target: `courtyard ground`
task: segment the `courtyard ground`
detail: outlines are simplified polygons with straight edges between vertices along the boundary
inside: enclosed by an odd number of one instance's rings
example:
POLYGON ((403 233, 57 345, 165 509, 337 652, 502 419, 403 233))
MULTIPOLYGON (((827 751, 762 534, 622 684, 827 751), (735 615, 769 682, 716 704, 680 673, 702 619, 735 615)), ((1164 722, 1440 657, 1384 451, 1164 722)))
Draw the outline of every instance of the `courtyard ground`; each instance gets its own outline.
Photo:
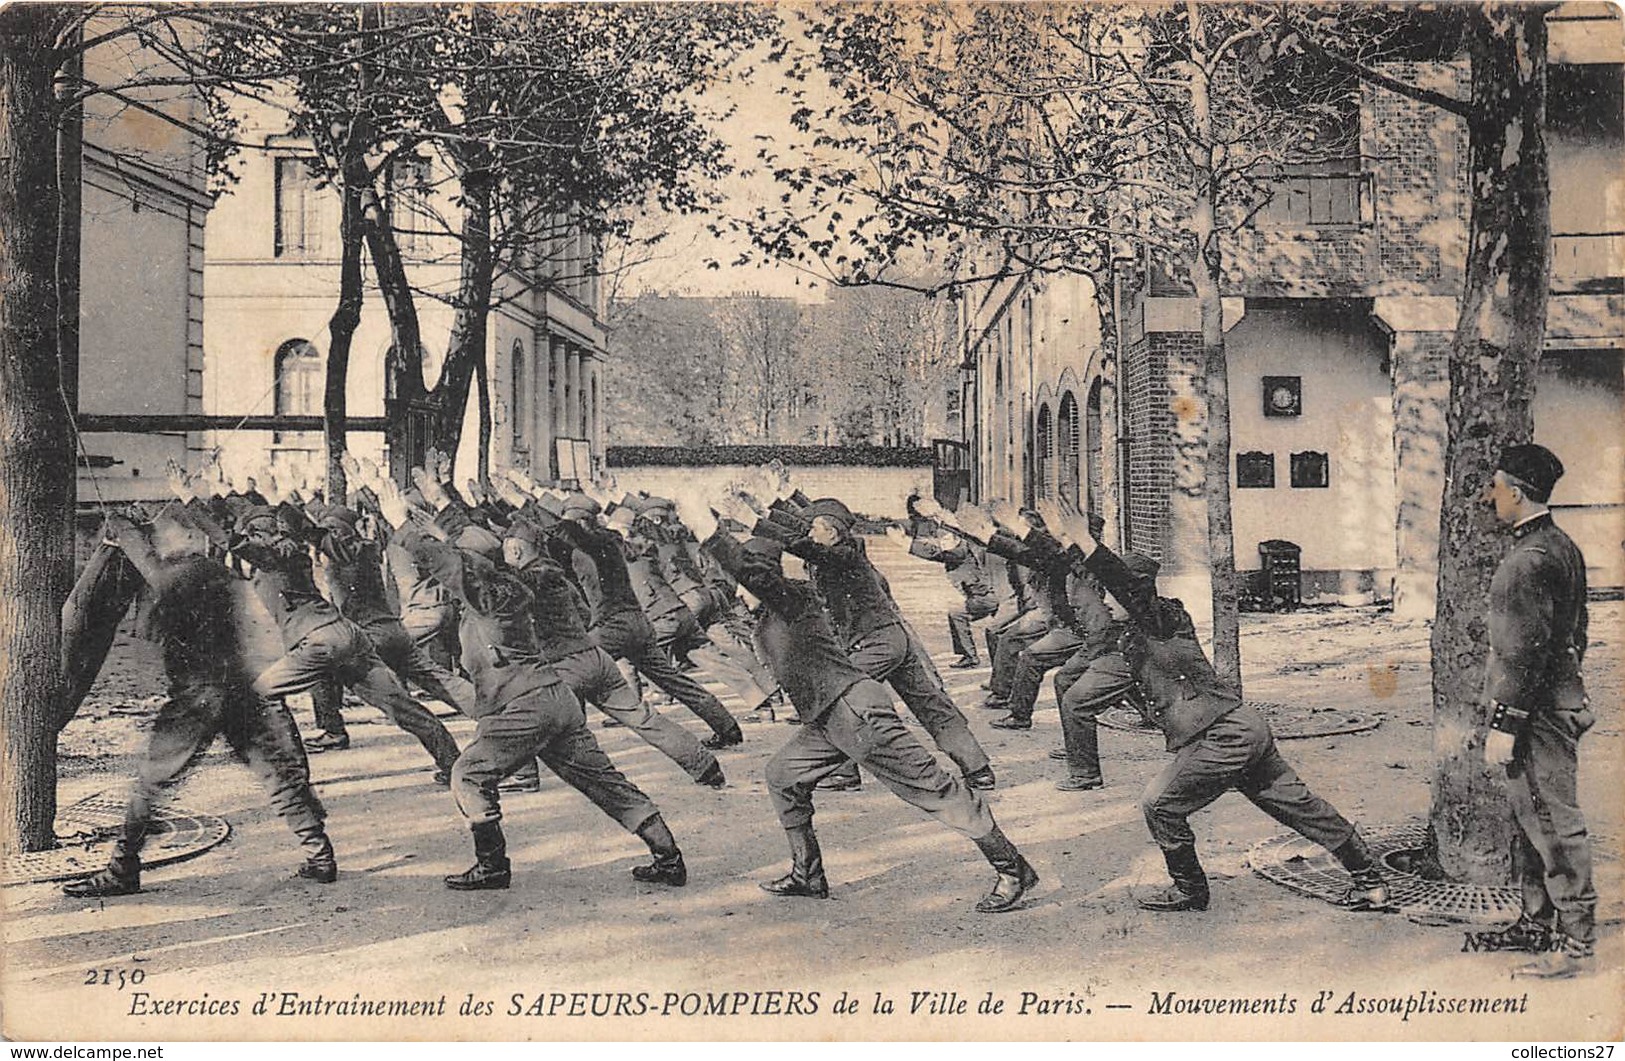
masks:
MULTIPOLYGON (((783 872, 788 856, 763 783, 764 762, 794 731, 783 722, 746 727, 746 744, 722 755, 731 784, 720 792, 698 786, 624 729, 593 729, 616 762, 659 803, 686 853, 692 883, 680 891, 636 884, 628 875, 643 846, 551 776, 540 794, 504 798, 515 885, 507 892, 453 894, 439 880, 470 863, 468 833, 415 743, 368 708, 351 708, 352 749, 311 758, 342 865, 340 882, 325 887, 289 879, 297 849, 251 777, 217 745, 175 794, 178 804, 228 819, 231 838, 198 858, 147 872, 144 894, 103 902, 68 900, 50 883, 5 888, 4 1031, 9 1038, 230 1039, 907 1039, 1618 1039, 1621 1035, 1621 780, 1622 604, 1595 605, 1587 680, 1600 721, 1583 743, 1581 793, 1596 854, 1605 921, 1594 975, 1553 985, 1508 978, 1519 956, 1465 951, 1463 929, 1343 910, 1265 882, 1246 867, 1248 848, 1281 829, 1234 793, 1193 819, 1215 891, 1207 914, 1148 915, 1131 896, 1163 885, 1166 873, 1141 819, 1137 797, 1166 756, 1157 737, 1103 730, 1108 787, 1089 793, 1057 792, 1059 725, 1047 686, 1030 733, 993 730, 978 704, 987 669, 943 672, 999 771, 993 811, 1044 878, 1032 903, 1002 917, 973 911, 993 876, 970 843, 922 817, 871 780, 857 793, 820 793, 817 817, 834 899, 775 900, 756 885, 783 872), (411 1016, 356 1016, 363 1002, 419 1003, 411 1016)), ((1248 699, 1380 713, 1383 725, 1367 733, 1284 742, 1281 749, 1312 787, 1361 824, 1399 823, 1426 814, 1430 766, 1427 625, 1398 622, 1380 608, 1327 609, 1243 617, 1248 699)), ((161 683, 155 650, 124 633, 96 691, 62 738, 61 804, 127 787, 161 683)), ((942 613, 956 598, 940 570, 877 538, 870 549, 941 665, 951 660, 942 613)), ((466 742, 473 724, 450 717, 452 734, 466 742)))

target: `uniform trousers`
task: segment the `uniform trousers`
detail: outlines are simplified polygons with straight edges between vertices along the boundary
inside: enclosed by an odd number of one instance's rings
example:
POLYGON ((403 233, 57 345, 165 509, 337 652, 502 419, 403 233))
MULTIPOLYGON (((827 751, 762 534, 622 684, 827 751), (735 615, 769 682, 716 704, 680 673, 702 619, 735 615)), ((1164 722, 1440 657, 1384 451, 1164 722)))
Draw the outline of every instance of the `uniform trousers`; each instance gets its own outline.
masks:
POLYGON ((640 612, 625 610, 606 617, 592 632, 593 639, 613 658, 629 662, 637 672, 676 699, 705 722, 717 736, 730 741, 741 739, 742 735, 738 723, 717 698, 692 678, 678 671, 673 662, 658 645, 648 619, 640 612))
POLYGON ((889 693, 876 682, 865 680, 854 684, 816 721, 803 725, 766 765, 766 780, 781 825, 788 830, 809 825, 814 815, 813 790, 818 781, 841 768, 849 759, 858 761, 900 798, 972 840, 988 836, 996 826, 981 794, 941 767, 933 755, 911 734, 893 709, 889 693))
POLYGON ((941 677, 930 657, 907 624, 895 624, 870 632, 849 646, 848 653, 854 665, 877 682, 889 684, 927 731, 940 749, 954 761, 962 773, 972 773, 990 765, 987 754, 970 730, 967 719, 945 690, 941 677))
MULTIPOLYGON (((975 658, 979 655, 972 625, 997 615, 998 610, 997 601, 990 597, 977 596, 966 599, 963 607, 947 612, 947 620, 953 649, 962 658, 975 658)), ((990 648, 990 661, 992 653, 990 648)))
POLYGON ((616 768, 587 728, 581 703, 561 680, 518 695, 478 720, 475 736, 451 769, 451 790, 458 807, 471 826, 499 822, 502 816, 497 786, 501 779, 532 758, 537 758, 565 782, 578 790, 609 816, 633 833, 659 811, 650 799, 616 768))
POLYGON ((1018 719, 1030 722, 1045 674, 1069 661, 1084 644, 1083 638, 1067 626, 1057 623, 1041 637, 1029 644, 1016 655, 1008 696, 1010 713, 1018 719))
POLYGON ((409 605, 402 610, 401 622, 408 633, 431 660, 444 669, 456 670, 458 651, 456 634, 459 626, 455 602, 432 605, 409 605))
POLYGON ((1521 886, 1523 911, 1528 917, 1557 926, 1564 934, 1582 943, 1594 943, 1596 897, 1592 877, 1592 862, 1586 828, 1577 797, 1578 740, 1595 720, 1588 707, 1575 710, 1548 709, 1535 712, 1514 748, 1514 757, 1507 769, 1509 795, 1519 835, 1514 853, 1521 886))
POLYGON ((1354 827, 1323 799, 1313 794, 1278 752, 1266 721, 1255 709, 1243 704, 1210 725, 1196 741, 1179 749, 1172 760, 1148 786, 1142 798, 1142 809, 1152 836, 1165 851, 1194 845, 1194 835, 1188 823, 1188 816, 1210 804, 1233 788, 1276 820, 1331 851, 1344 845, 1354 834, 1354 827))
MULTIPOLYGON (((471 682, 437 664, 399 620, 382 617, 362 625, 362 630, 378 655, 402 681, 415 683, 432 697, 454 707, 469 718, 477 713, 475 691, 471 682)), ((341 711, 343 691, 336 682, 326 681, 311 690, 317 726, 330 733, 344 733, 346 728, 341 711)))
POLYGON ((354 690, 365 701, 383 711, 395 725, 417 738, 440 769, 448 771, 459 755, 456 743, 440 721, 408 693, 400 679, 374 650, 371 642, 357 625, 342 619, 311 631, 255 679, 254 691, 262 697, 279 699, 312 689, 332 679, 354 690))
POLYGON ((1098 717, 1103 711, 1119 702, 1135 688, 1136 679, 1125 658, 1115 651, 1092 657, 1081 650, 1058 669, 1053 678, 1069 771, 1074 776, 1093 781, 1102 780, 1098 743, 1098 717))
POLYGON ((1045 635, 1049 627, 1049 621, 1042 613, 1035 610, 1018 615, 1009 625, 998 631, 988 630, 989 652, 992 668, 989 686, 991 694, 998 699, 1009 699, 1016 661, 1022 651, 1045 635))
POLYGON ((716 763, 715 757, 688 731, 651 709, 625 680, 612 656, 595 646, 569 655, 553 663, 554 670, 583 702, 593 704, 607 716, 621 723, 675 762, 696 780, 716 763))
POLYGON ((311 787, 307 759, 294 721, 283 702, 260 699, 246 680, 224 681, 193 677, 170 683, 170 699, 159 711, 125 812, 124 829, 115 853, 115 861, 125 863, 119 868, 134 870, 160 798, 213 743, 216 737, 223 734, 234 755, 247 765, 269 792, 271 806, 288 824, 310 855, 329 855, 324 832, 325 808, 311 787))

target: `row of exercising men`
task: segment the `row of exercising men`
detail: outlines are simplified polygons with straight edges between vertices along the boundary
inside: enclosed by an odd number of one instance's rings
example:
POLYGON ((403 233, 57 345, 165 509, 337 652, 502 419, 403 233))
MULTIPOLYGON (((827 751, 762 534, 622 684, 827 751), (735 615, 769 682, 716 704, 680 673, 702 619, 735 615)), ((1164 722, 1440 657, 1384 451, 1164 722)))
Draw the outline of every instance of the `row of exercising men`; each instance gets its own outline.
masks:
MULTIPOLYGON (((68 888, 72 895, 110 895, 139 890, 139 852, 156 795, 220 732, 262 777, 308 853, 298 875, 330 883, 338 868, 283 694, 319 680, 344 680, 419 738, 442 771, 474 833, 476 865, 445 883, 474 890, 509 886, 497 781, 536 757, 648 844, 654 861, 633 870, 637 879, 679 886, 688 880, 680 851, 654 804, 616 769, 585 727, 580 701, 595 680, 643 738, 660 747, 661 718, 624 694, 605 642, 621 637, 678 652, 701 649, 702 614, 738 619, 734 632, 768 677, 793 706, 801 728, 767 765, 770 794, 792 851, 791 872, 762 886, 774 894, 819 897, 829 894, 813 824, 813 789, 860 762, 901 798, 974 841, 998 874, 979 911, 1015 909, 1038 876, 994 821, 980 790, 994 786, 993 771, 862 545, 851 510, 833 497, 812 501, 771 477, 745 491, 659 502, 665 536, 687 557, 685 593, 673 592, 696 616, 679 637, 657 638, 627 569, 638 553, 626 540, 647 497, 606 504, 585 494, 540 490, 521 475, 504 480, 502 505, 476 520, 435 475, 418 470, 416 497, 352 463, 352 478, 379 534, 409 554, 419 574, 462 604, 464 660, 472 676, 472 698, 402 645, 387 662, 378 642, 402 641, 390 616, 346 611, 319 596, 308 571, 311 549, 328 557, 330 591, 342 602, 357 583, 344 566, 375 539, 349 537, 363 522, 344 509, 206 503, 184 496, 144 529, 115 518, 106 531, 156 592, 153 614, 173 694, 157 719, 148 756, 108 871, 68 888), (242 608, 226 564, 207 555, 221 548, 253 568, 255 588, 280 622, 287 652, 252 678, 242 650, 242 608), (463 705, 476 720, 476 739, 460 753, 438 722, 405 694, 402 674, 463 705), (890 682, 959 770, 949 773, 903 726, 881 680, 890 682)), ((1344 903, 1355 908, 1389 908, 1389 891, 1356 827, 1305 785, 1278 751, 1266 720, 1212 670, 1181 602, 1157 595, 1155 561, 1100 545, 1100 526, 1060 505, 941 508, 915 499, 911 513, 944 532, 910 550, 954 569, 980 554, 1000 558, 1013 589, 1022 570, 1044 606, 1009 616, 989 646, 1005 729, 1027 729, 1043 673, 1056 667, 1067 760, 1094 767, 1074 788, 1101 786, 1095 714, 1130 692, 1173 756, 1141 797, 1147 826, 1165 855, 1172 886, 1136 901, 1151 910, 1205 910, 1210 898, 1188 817, 1231 789, 1333 853, 1352 878, 1344 903)), ((1586 641, 1584 561, 1544 508, 1562 464, 1538 445, 1509 448, 1485 497, 1518 543, 1498 571, 1490 605, 1492 715, 1485 759, 1508 764, 1522 836, 1525 917, 1503 933, 1510 948, 1529 949, 1562 939, 1528 974, 1570 976, 1591 959, 1594 905, 1583 823, 1573 797, 1574 747, 1592 719, 1578 672, 1586 641)), ((724 784, 719 765, 663 747, 704 784, 724 784)), ((991 617, 986 607, 951 624, 963 660, 974 650, 968 622, 991 617)))

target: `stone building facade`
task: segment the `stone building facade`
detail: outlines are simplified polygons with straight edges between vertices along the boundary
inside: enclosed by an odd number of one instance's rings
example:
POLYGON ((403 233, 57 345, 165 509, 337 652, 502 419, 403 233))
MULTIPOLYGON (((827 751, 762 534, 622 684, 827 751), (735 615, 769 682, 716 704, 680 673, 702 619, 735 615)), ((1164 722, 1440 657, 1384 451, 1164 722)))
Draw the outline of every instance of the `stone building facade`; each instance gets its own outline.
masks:
MULTIPOLYGON (((213 209, 205 239, 206 331, 203 411, 218 416, 321 414, 329 319, 335 310, 339 284, 339 195, 310 176, 305 164, 308 147, 286 133, 286 117, 268 108, 244 114, 241 137, 256 147, 242 154, 237 180, 213 209)), ((500 273, 484 352, 492 412, 491 462, 525 468, 539 479, 571 478, 603 467, 603 377, 608 348, 602 295, 591 237, 562 225, 560 237, 536 248, 525 267, 500 273)), ((413 287, 446 296, 454 292, 459 268, 456 242, 434 218, 455 218, 454 182, 440 160, 427 155, 399 162, 391 176, 391 209, 413 287)), ((325 458, 319 431, 213 431, 206 445, 221 447, 227 468, 262 466, 287 479, 320 478, 325 458)), ((347 396, 349 417, 382 417, 386 412, 385 358, 392 342, 389 321, 369 264, 361 322, 352 343, 347 396)), ((425 381, 434 386, 454 317, 449 305, 422 295, 417 302, 426 349, 425 381)), ((477 468, 477 382, 470 392, 455 469, 463 479, 477 468)), ((351 451, 381 461, 387 460, 381 432, 351 432, 351 451)))
MULTIPOLYGON (((1232 418, 1231 495, 1238 570, 1259 570, 1258 543, 1282 538, 1300 546, 1306 596, 1353 602, 1390 598, 1401 615, 1432 615, 1442 485, 1448 346, 1455 327, 1466 240, 1466 132, 1464 123, 1425 104, 1370 86, 1362 88, 1358 159, 1286 181, 1269 208, 1225 247, 1224 320, 1232 418)), ((977 414, 965 437, 975 455, 977 497, 1070 496, 1107 519, 1110 539, 1163 560, 1169 586, 1198 610, 1207 608, 1205 507, 1173 502, 1174 449, 1182 408, 1200 377, 1199 315, 1195 297, 1142 254, 1118 261, 1105 315, 1086 279, 1013 286, 970 300, 964 315, 966 404, 977 414), (1119 358, 1104 358, 1098 334, 1101 320, 1112 321, 1119 358)), ((1624 41, 1618 11, 1601 5, 1569 5, 1552 14, 1549 122, 1553 234, 1552 294, 1535 406, 1536 438, 1563 457, 1570 468, 1551 500, 1559 519, 1586 551, 1594 586, 1625 585, 1625 195, 1624 41)), ((1396 68, 1395 75, 1461 92, 1465 66, 1396 68)))

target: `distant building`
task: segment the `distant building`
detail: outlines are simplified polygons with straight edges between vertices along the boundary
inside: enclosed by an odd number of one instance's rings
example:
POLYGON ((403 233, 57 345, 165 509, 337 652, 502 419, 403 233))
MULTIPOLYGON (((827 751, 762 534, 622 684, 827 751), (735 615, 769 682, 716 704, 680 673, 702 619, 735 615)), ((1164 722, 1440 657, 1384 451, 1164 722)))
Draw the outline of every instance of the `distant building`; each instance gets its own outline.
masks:
MULTIPOLYGON (((1283 538, 1301 546, 1306 595, 1353 602, 1391 596, 1400 615, 1431 616, 1436 578, 1449 341, 1455 327, 1466 239, 1465 124, 1435 108, 1367 85, 1361 94, 1358 156, 1291 175, 1267 210, 1225 248, 1232 278, 1223 291, 1232 425, 1232 503, 1237 568, 1257 571, 1259 542, 1283 538)), ((1112 540, 1164 560, 1169 582, 1196 610, 1208 607, 1205 556, 1205 512, 1170 505, 1175 417, 1200 367, 1198 302, 1143 255, 1119 262, 1111 282, 1119 362, 1103 359, 1094 287, 1083 277, 1003 286, 967 299, 963 320, 967 443, 976 498, 1071 497, 1107 519, 1112 540)), ((1552 293, 1535 405, 1536 438, 1558 453, 1570 468, 1551 500, 1559 519, 1586 551, 1594 586, 1625 586, 1625 173, 1625 53, 1617 8, 1574 4, 1552 13, 1547 143, 1551 162, 1553 246, 1552 293)), ((1412 67, 1402 75, 1464 80, 1464 66, 1412 67)))
MULTIPOLYGON (((237 182, 218 202, 205 234, 207 336, 202 408, 214 415, 322 414, 328 325, 338 296, 340 199, 336 190, 315 180, 306 162, 309 147, 287 134, 286 117, 266 109, 245 113, 240 135, 262 149, 243 153, 237 182)), ((492 464, 519 466, 546 480, 574 467, 574 453, 583 451, 593 469, 603 466, 603 373, 607 349, 601 285, 594 272, 592 239, 575 229, 551 246, 537 246, 528 266, 500 275, 485 350, 493 423, 492 464)), ((434 214, 455 218, 449 176, 439 161, 426 155, 398 161, 390 177, 390 206, 413 285, 447 293, 455 289, 458 268, 457 245, 451 236, 432 235, 434 214)), ((347 395, 349 417, 379 417, 385 415, 385 357, 392 343, 389 322, 368 263, 366 301, 352 346, 347 395)), ((208 444, 222 446, 227 467, 264 463, 288 479, 321 476, 325 459, 321 432, 218 431, 208 444)), ((425 381, 434 386, 454 315, 450 307, 421 296, 417 301, 427 353, 425 381)), ((471 388, 456 466, 460 477, 472 477, 477 466, 477 384, 471 388)), ((350 434, 351 451, 383 461, 383 435, 375 432, 350 434)))
MULTIPOLYGON (((133 104, 96 94, 85 103, 80 201, 80 318, 77 412, 84 414, 182 414, 203 411, 203 248, 205 220, 211 205, 204 156, 197 137, 185 128, 201 108, 192 92, 172 88, 127 90, 133 104)), ((86 433, 78 478, 79 504, 167 498, 166 460, 186 461, 188 450, 202 445, 201 435, 86 433)), ((151 73, 157 61, 150 54, 116 41, 88 49, 84 76, 97 84, 129 84, 140 73, 151 73)))

